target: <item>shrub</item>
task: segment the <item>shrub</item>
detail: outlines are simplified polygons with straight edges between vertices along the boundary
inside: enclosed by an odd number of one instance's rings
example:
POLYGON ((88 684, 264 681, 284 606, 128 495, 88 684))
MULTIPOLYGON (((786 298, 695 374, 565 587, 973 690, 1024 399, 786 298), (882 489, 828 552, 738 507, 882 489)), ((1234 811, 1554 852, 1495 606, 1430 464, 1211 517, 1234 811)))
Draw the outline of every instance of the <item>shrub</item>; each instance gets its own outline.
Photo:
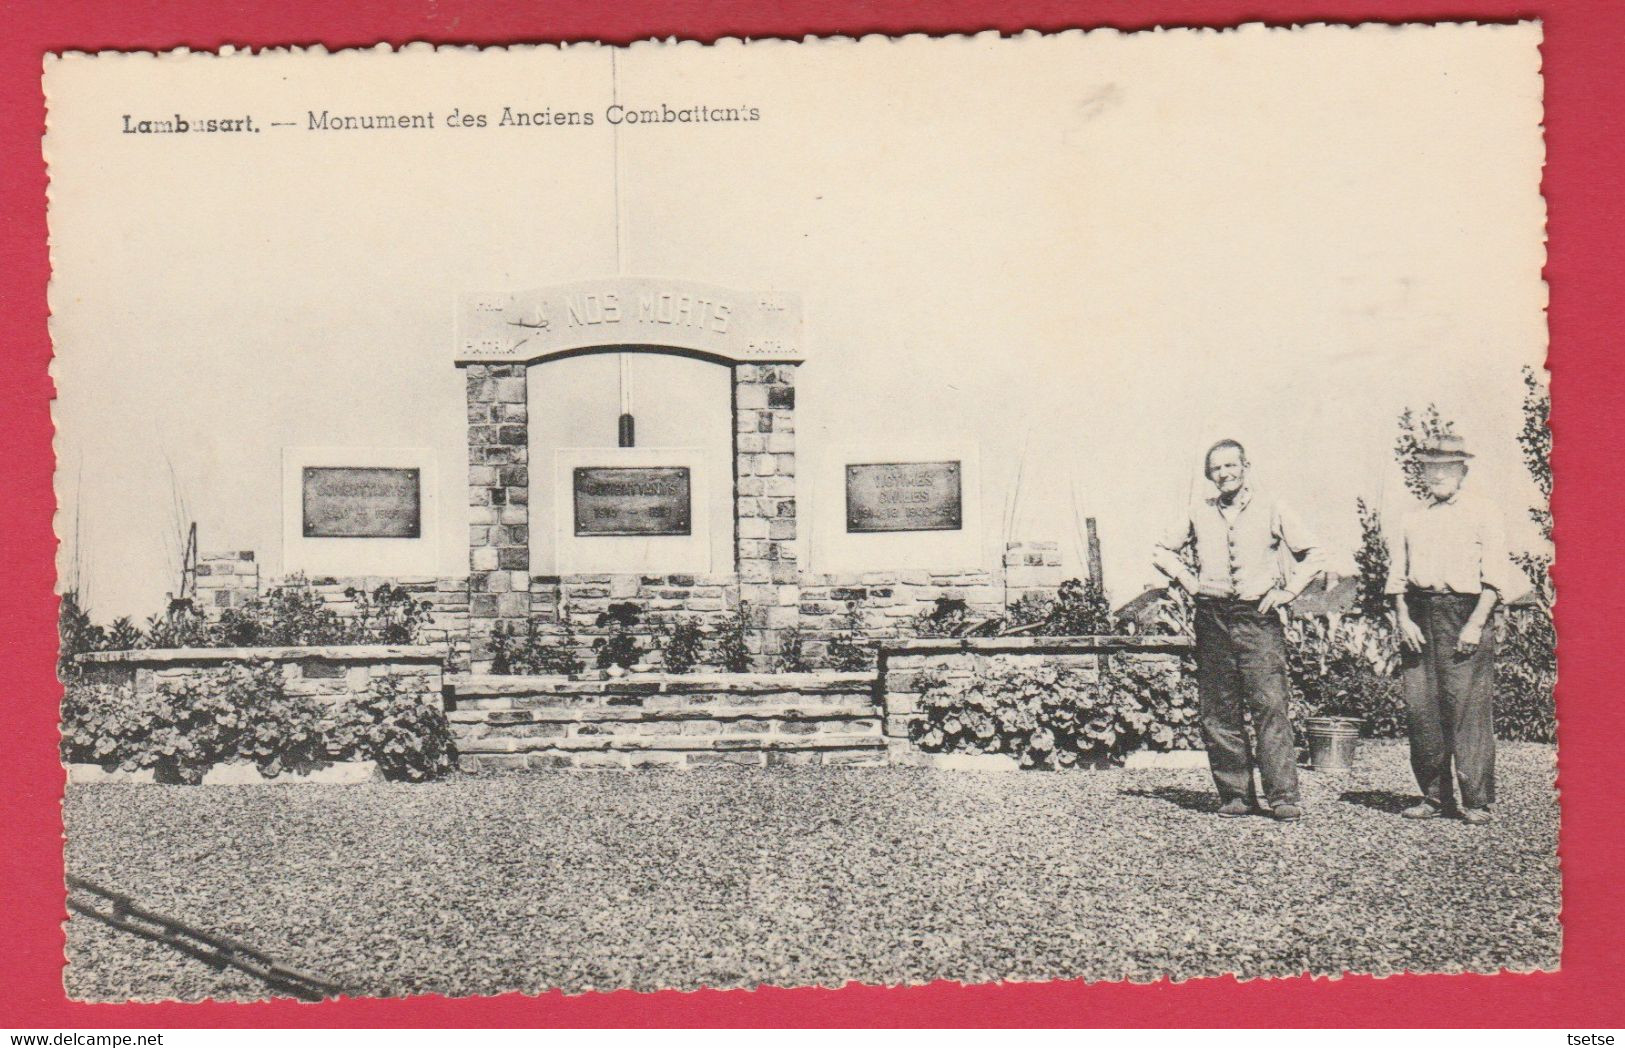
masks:
POLYGON ((1040 634, 1050 636, 1076 636, 1109 635, 1117 632, 1112 611, 1099 580, 1091 577, 1086 583, 1075 578, 1062 583, 1040 634))
POLYGON ((234 667, 229 670, 224 694, 208 696, 219 710, 219 748, 225 759, 250 760, 265 776, 273 776, 284 770, 309 768, 327 757, 327 737, 322 724, 326 712, 314 697, 286 694, 281 669, 273 663, 234 667))
POLYGON ((301 574, 293 574, 281 585, 247 602, 242 608, 227 608, 213 628, 215 646, 295 646, 361 643, 370 640, 356 626, 343 620, 301 574))
POLYGON ((911 622, 913 635, 924 638, 961 637, 966 627, 968 615, 968 606, 965 599, 939 596, 931 608, 923 610, 916 614, 911 622))
POLYGON ((1550 614, 1542 607, 1519 606, 1507 609, 1500 618, 1495 669, 1495 716, 1497 735, 1506 739, 1550 743, 1556 740, 1555 692, 1556 674, 1556 635, 1550 614))
POLYGON ((1306 743, 1305 722, 1309 716, 1342 716, 1363 718, 1362 734, 1377 738, 1403 737, 1407 730, 1404 702, 1397 671, 1399 657, 1398 638, 1387 620, 1366 617, 1328 618, 1290 618, 1286 631, 1288 669, 1292 692, 1289 712, 1300 744, 1306 743))
POLYGON ((522 642, 507 622, 499 620, 493 625, 489 641, 491 660, 490 672, 494 674, 506 675, 523 672, 516 668, 516 655, 522 642))
POLYGON ((684 618, 676 622, 662 634, 663 668, 668 672, 682 674, 689 673, 700 660, 703 632, 702 628, 695 620, 684 618))
POLYGON ((499 674, 577 675, 586 668, 577 651, 577 639, 566 612, 562 612, 557 630, 548 630, 536 619, 528 620, 522 634, 503 622, 497 622, 491 638, 492 662, 491 673, 499 674))
POLYGON ((717 647, 718 661, 727 671, 741 673, 750 671, 752 663, 747 641, 749 628, 749 612, 748 603, 741 601, 732 619, 719 635, 717 647))
POLYGON ((836 631, 830 638, 827 646, 828 658, 831 668, 840 671, 855 672, 874 668, 876 655, 872 647, 861 639, 863 635, 863 620, 856 601, 848 601, 846 613, 840 618, 836 631))
POLYGON ((445 715, 438 703, 402 690, 399 679, 390 675, 375 680, 369 692, 344 709, 334 730, 334 751, 348 759, 374 760, 382 773, 391 780, 418 781, 442 778, 455 767, 454 741, 445 715))
POLYGON ((145 632, 145 646, 158 649, 221 646, 213 630, 202 614, 197 611, 190 600, 178 599, 172 602, 164 614, 149 616, 145 632))
POLYGON ((1023 632, 1032 632, 1027 627, 1038 627, 1049 620, 1053 612, 1054 599, 1035 592, 1024 593, 1013 605, 1008 606, 1004 628, 1023 632))
POLYGON ((144 632, 127 616, 120 616, 108 628, 105 646, 107 650, 119 651, 136 649, 142 647, 145 641, 144 632))
POLYGON ((117 768, 133 772, 143 767, 138 754, 155 721, 159 696, 151 692, 137 696, 129 687, 76 678, 67 682, 61 707, 61 755, 64 762, 95 764, 109 770, 117 768))
POLYGON ((1383 532, 1380 514, 1362 498, 1356 498, 1356 508, 1361 534, 1361 545, 1355 556, 1358 573, 1358 606, 1362 614, 1373 620, 1387 617, 1389 606, 1389 598, 1385 591, 1390 567, 1390 556, 1383 532))
POLYGON ((101 649, 105 646, 106 631, 92 621, 90 614, 81 606, 77 592, 70 590, 61 595, 59 610, 59 643, 58 672, 59 678, 66 680, 77 671, 76 656, 101 649))
POLYGON ((63 703, 61 752, 64 761, 133 771, 153 768, 159 781, 196 784, 215 763, 247 760, 267 776, 316 766, 333 756, 375 760, 387 777, 414 781, 441 776, 452 768, 453 744, 447 719, 436 703, 402 692, 397 678, 382 677, 368 694, 327 722, 327 710, 314 698, 287 694, 276 663, 229 663, 225 670, 194 683, 137 694, 122 686, 76 680, 66 690, 63 703))
POLYGON ((922 696, 923 718, 915 723, 911 732, 922 749, 939 752, 966 751, 1011 754, 1028 768, 1070 767, 1084 762, 1119 761, 1127 752, 1142 747, 1162 750, 1196 746, 1197 704, 1190 676, 1176 667, 1117 657, 1101 658, 1095 677, 1073 668, 1044 665, 1029 669, 982 671, 968 678, 928 681, 922 696))
POLYGON ((373 643, 404 645, 417 644, 422 629, 432 618, 433 602, 417 599, 405 587, 384 583, 370 592, 352 587, 345 589, 345 595, 354 602, 357 612, 355 621, 350 625, 350 633, 373 643))
POLYGON ((778 657, 778 672, 805 672, 811 668, 804 652, 805 641, 800 626, 792 626, 783 631, 778 657))
POLYGON ((641 661, 645 650, 637 637, 632 631, 641 619, 641 609, 634 602, 618 602, 610 605, 606 611, 597 616, 596 625, 601 628, 608 626, 609 635, 593 640, 597 668, 604 669, 613 666, 629 669, 641 661))
POLYGON ((328 740, 322 724, 323 711, 312 698, 286 694, 280 669, 272 663, 233 663, 206 680, 138 695, 118 686, 77 684, 69 689, 62 708, 63 758, 133 771, 152 768, 162 782, 196 783, 215 762, 249 760, 267 777, 285 770, 310 767, 324 759, 328 740))

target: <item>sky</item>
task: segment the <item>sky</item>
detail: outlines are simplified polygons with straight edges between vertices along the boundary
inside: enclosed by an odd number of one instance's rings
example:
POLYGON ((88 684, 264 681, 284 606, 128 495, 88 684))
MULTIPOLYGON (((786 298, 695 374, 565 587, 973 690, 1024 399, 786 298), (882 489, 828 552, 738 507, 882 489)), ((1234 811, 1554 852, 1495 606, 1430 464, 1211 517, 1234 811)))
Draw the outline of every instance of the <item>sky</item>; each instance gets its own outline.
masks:
MULTIPOLYGON (((1538 542, 1524 509, 1538 498, 1517 449, 1523 366, 1542 367, 1546 348, 1538 26, 1443 26, 958 37, 544 48, 72 57, 46 63, 60 572, 77 578, 98 618, 153 613, 177 583, 177 524, 196 520, 204 549, 253 549, 268 577, 281 573, 283 447, 431 448, 439 465, 442 573, 466 572, 463 376, 452 364, 456 296, 626 273, 795 291, 802 299, 808 359, 798 375, 797 440, 804 485, 831 449, 971 448, 979 461, 982 563, 995 566, 1006 540, 1057 540, 1069 575, 1083 572, 1082 517, 1099 520, 1108 590, 1121 603, 1153 583, 1149 539, 1204 491, 1201 452, 1222 436, 1248 445, 1256 482, 1293 503, 1346 567, 1357 539, 1356 496, 1397 514, 1407 499, 1391 454, 1398 412, 1436 402, 1478 453, 1469 483, 1502 506, 1515 547, 1538 542), (613 127, 603 115, 615 99, 630 106, 756 107, 756 122, 613 127), (253 135, 124 135, 122 121, 174 114, 256 115, 253 135), (309 131, 306 113, 435 113, 434 131, 309 131), (495 127, 504 107, 594 112, 594 126, 495 127), (487 128, 445 128, 451 110, 487 114, 487 128)), ((630 372, 641 446, 726 448, 727 372, 701 361, 637 356, 630 372)), ((549 469, 558 448, 614 444, 619 392, 615 357, 599 355, 531 367, 532 463, 549 469)), ((551 566, 552 506, 537 505, 532 570, 551 566)))

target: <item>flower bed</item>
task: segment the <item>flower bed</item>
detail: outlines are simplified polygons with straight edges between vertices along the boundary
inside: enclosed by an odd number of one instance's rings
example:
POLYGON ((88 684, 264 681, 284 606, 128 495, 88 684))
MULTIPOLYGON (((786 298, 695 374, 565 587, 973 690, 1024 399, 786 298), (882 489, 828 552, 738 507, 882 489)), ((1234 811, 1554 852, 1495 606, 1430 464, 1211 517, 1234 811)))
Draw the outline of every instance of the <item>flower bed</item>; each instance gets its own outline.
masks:
POLYGON ((436 777, 452 767, 451 741, 442 702, 443 655, 437 648, 404 646, 325 646, 309 647, 142 650, 92 653, 80 657, 68 682, 62 710, 62 759, 128 773, 151 770, 158 781, 199 783, 217 766, 246 761, 267 779, 337 760, 371 760, 390 778, 419 779, 436 777))
POLYGON ((886 731, 895 749, 942 753, 1007 754, 1025 767, 1068 767, 1080 764, 1119 763, 1132 751, 1198 748, 1195 682, 1188 663, 1191 642, 1183 637, 1068 637, 935 638, 891 643, 882 648, 882 690, 885 696, 886 731))

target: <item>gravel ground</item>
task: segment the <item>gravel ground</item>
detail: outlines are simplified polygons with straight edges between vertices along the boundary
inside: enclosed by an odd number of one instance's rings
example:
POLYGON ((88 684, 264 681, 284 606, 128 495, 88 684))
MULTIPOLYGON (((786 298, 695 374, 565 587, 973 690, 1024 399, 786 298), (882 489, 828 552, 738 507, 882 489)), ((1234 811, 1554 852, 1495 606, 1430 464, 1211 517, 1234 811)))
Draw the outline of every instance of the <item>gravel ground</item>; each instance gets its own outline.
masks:
MULTIPOLYGON (((1502 795, 1493 826, 1403 821, 1396 813, 1414 798, 1404 743, 1365 745, 1360 770, 1344 777, 1304 775, 1308 818, 1297 825, 1219 818, 1205 771, 994 773, 828 768, 674 773, 565 772, 411 785, 234 787, 70 786, 66 806, 69 869, 183 921, 241 939, 367 996, 492 994, 515 990, 870 984, 1079 978, 1102 980, 1315 974, 1556 969, 1561 943, 1553 748, 1504 744, 1498 764, 1502 795)), ((80 1000, 256 998, 267 992, 251 980, 76 916, 68 924, 67 991, 80 1000)))

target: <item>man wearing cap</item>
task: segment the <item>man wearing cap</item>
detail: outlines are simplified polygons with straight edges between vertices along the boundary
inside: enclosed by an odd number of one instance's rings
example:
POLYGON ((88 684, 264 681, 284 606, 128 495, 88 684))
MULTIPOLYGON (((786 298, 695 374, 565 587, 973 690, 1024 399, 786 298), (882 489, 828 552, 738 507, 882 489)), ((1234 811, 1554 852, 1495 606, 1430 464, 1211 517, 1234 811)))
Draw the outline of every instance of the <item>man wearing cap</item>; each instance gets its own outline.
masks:
POLYGON ((1195 597, 1196 657, 1201 726, 1211 770, 1220 799, 1219 816, 1240 817, 1260 812, 1253 776, 1255 763, 1274 819, 1291 822, 1303 817, 1296 771, 1296 747, 1287 709, 1289 688, 1282 610, 1321 573, 1321 546, 1294 514, 1278 500, 1253 491, 1247 480, 1249 465, 1244 447, 1234 440, 1221 440, 1208 450, 1203 469, 1217 493, 1190 508, 1182 521, 1158 540, 1153 559, 1156 568, 1195 597), (1248 744, 1243 711, 1250 713, 1257 742, 1256 762, 1248 744), (1193 548, 1198 570, 1193 574, 1179 556, 1193 548))
POLYGON ((1389 542, 1390 568, 1385 591, 1391 596, 1402 643, 1403 687, 1408 719, 1412 768, 1423 794, 1422 802, 1401 813, 1409 819, 1428 819, 1456 813, 1455 792, 1459 788, 1461 818, 1475 826, 1489 822, 1494 795, 1495 736, 1493 719, 1494 641, 1487 624, 1497 602, 1521 593, 1526 582, 1508 555, 1500 516, 1493 505, 1461 491, 1471 457, 1460 437, 1449 435, 1431 440, 1416 452, 1428 497, 1405 516, 1389 542))

